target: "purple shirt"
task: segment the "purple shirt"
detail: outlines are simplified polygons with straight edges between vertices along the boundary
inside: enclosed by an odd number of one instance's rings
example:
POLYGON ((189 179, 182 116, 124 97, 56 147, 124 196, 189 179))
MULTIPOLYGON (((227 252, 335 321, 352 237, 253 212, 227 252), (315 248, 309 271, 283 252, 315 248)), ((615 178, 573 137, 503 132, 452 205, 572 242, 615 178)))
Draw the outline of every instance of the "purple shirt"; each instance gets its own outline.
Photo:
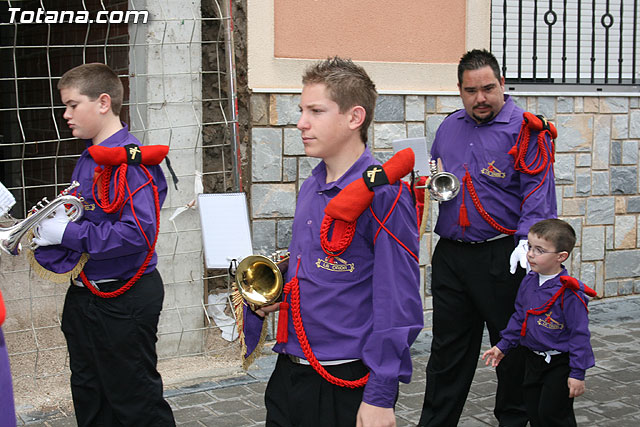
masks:
MULTIPOLYGON (((39 263, 49 270, 60 272, 67 271, 83 252, 89 254, 89 259, 84 268, 84 272, 90 280, 111 279, 120 279, 127 280, 135 275, 147 256, 149 248, 147 242, 139 228, 138 222, 152 245, 156 232, 156 212, 152 186, 148 185, 134 195, 135 218, 129 200, 120 212, 109 214, 105 213, 94 200, 92 189, 96 163, 89 154, 88 150, 84 150, 77 162, 72 175, 72 180, 78 181, 81 185, 75 189, 77 197, 83 196, 85 209, 81 219, 76 222, 70 222, 65 230, 61 244, 38 248, 35 254, 39 263)), ((142 145, 129 131, 125 124, 123 128, 99 144, 105 147, 117 147, 133 144, 142 145)), ((149 179, 139 166, 129 165, 126 176, 129 187, 132 193, 149 179)), ((160 207, 166 198, 167 186, 161 166, 145 166, 153 177, 154 183, 158 187, 160 207)), ((115 198, 115 166, 110 183, 110 202, 115 198)), ((152 272, 156 267, 157 256, 155 252, 144 273, 152 272)), ((86 140, 87 149, 92 145, 92 140, 86 140)), ((98 185, 94 191, 98 196, 98 185)), ((125 188, 125 199, 129 195, 125 188)))
MULTIPOLYGON (((327 185, 325 163, 321 162, 303 184, 299 192, 289 249, 291 258, 286 276, 287 282, 294 276, 297 259, 301 261, 298 273, 302 321, 312 349, 318 360, 361 359, 370 370, 370 377, 364 391, 363 401, 379 407, 393 407, 399 381, 409 383, 412 371, 410 348, 423 326, 423 319, 418 262, 384 230, 380 232, 375 243, 373 238, 379 226, 368 209, 359 217, 352 243, 333 263, 320 246, 320 229, 326 205, 345 186, 359 178, 368 166, 377 163, 368 148, 341 178, 327 185)), ((406 185, 398 202, 385 225, 417 256, 419 247, 416 211, 406 185)), ((398 193, 399 184, 376 186, 372 207, 381 222, 390 210, 398 193)), ((274 351, 304 357, 289 314, 288 343, 274 346, 274 351)))
MULTIPOLYGON (((544 171, 536 175, 520 173, 514 169, 514 157, 508 153, 517 140, 523 118, 523 110, 517 106, 509 96, 505 94, 505 104, 496 117, 487 123, 478 124, 463 109, 452 114, 444 120, 437 132, 431 151, 432 159, 441 158, 445 170, 457 176, 461 184, 467 166, 479 198, 484 208, 500 225, 509 229, 517 229, 516 236, 520 239, 526 239, 530 226, 540 220, 557 217, 553 167, 545 177, 544 171), (522 200, 545 179, 541 187, 530 196, 521 208, 522 200)), ((460 193, 452 200, 441 203, 435 232, 440 236, 451 240, 482 241, 501 234, 484 220, 474 206, 467 190, 461 188, 460 193), (464 230, 458 223, 463 192, 471 225, 464 230)), ((532 132, 525 163, 530 164, 538 148, 536 141, 538 133, 532 132)))
MULTIPOLYGON (((539 315, 530 314, 527 319, 526 335, 521 337, 520 332, 527 310, 541 308, 562 286, 559 276, 568 275, 565 269, 556 276, 539 285, 539 274, 530 271, 521 283, 515 303, 515 312, 511 317, 506 328, 501 333, 502 338, 496 346, 504 353, 520 344, 532 350, 539 351, 555 350, 569 355, 570 377, 579 380, 584 380, 586 369, 594 366, 595 361, 590 342, 590 332, 588 326, 588 310, 574 293, 570 290, 565 290, 563 307, 560 306, 563 298, 559 297, 545 314, 539 315)), ((587 304, 589 298, 581 291, 576 291, 587 304)), ((584 284, 580 281, 581 289, 584 284)))

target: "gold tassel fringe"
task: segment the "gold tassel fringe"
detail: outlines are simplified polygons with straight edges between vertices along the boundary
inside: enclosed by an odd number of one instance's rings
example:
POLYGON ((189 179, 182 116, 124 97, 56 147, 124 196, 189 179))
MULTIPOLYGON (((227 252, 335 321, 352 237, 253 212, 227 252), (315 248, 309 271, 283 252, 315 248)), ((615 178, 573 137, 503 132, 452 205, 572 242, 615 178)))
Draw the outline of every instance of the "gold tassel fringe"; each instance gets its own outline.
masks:
MULTIPOLYGON (((41 278, 55 283, 68 284, 72 280, 78 277, 78 276, 82 271, 86 263, 89 259, 89 254, 83 252, 78 262, 74 268, 64 273, 56 273, 45 268, 35 259, 34 251, 30 250, 27 253, 27 258, 34 272, 41 278)), ((33 236, 32 235, 28 237, 30 241, 33 236)))
POLYGON ((259 341, 252 353, 247 357, 247 350, 243 326, 244 321, 243 314, 243 307, 245 303, 238 289, 234 285, 231 298, 234 308, 241 346, 241 352, 242 368, 247 371, 253 362, 259 358, 262 352, 266 339, 268 328, 267 322, 264 320, 259 341))

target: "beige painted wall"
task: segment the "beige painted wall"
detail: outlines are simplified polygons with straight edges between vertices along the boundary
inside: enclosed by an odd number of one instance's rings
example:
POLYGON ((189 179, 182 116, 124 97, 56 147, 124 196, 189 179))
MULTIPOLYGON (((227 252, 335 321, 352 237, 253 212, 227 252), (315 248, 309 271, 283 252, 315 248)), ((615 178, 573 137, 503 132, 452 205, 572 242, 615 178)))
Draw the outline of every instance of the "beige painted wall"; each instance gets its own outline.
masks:
POLYGON ((490 43, 490 0, 454 0, 445 3, 435 0, 404 1, 390 2, 386 0, 372 0, 365 2, 354 0, 248 0, 248 61, 249 87, 255 92, 295 92, 301 89, 300 77, 305 67, 316 60, 334 54, 351 57, 363 65, 372 77, 380 93, 456 93, 456 68, 458 59, 466 50, 477 47, 488 48, 490 43), (338 21, 332 26, 340 32, 322 31, 323 21, 338 21), (335 42, 339 39, 353 41, 352 45, 335 42), (415 39, 407 40, 407 33, 414 34, 415 39), (423 50, 422 45, 431 47, 423 50), (411 32, 402 28, 412 28, 411 32))
POLYGON ((458 60, 465 47, 465 24, 466 0, 451 0, 444 2, 408 0, 370 0, 365 3, 361 1, 329 0, 318 1, 310 0, 274 0, 275 22, 274 47, 275 57, 316 59, 336 55, 365 61, 437 63, 452 63, 458 60))

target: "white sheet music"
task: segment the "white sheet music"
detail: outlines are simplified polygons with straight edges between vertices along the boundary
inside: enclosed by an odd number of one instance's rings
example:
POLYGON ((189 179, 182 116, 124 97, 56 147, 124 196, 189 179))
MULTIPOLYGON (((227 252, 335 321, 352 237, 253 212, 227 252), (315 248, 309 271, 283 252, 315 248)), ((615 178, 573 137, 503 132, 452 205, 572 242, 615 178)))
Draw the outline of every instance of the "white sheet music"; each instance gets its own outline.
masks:
POLYGON ((198 207, 200 215, 206 266, 210 268, 228 268, 232 258, 240 259, 252 254, 252 245, 245 193, 215 193, 211 194, 198 194, 198 207))

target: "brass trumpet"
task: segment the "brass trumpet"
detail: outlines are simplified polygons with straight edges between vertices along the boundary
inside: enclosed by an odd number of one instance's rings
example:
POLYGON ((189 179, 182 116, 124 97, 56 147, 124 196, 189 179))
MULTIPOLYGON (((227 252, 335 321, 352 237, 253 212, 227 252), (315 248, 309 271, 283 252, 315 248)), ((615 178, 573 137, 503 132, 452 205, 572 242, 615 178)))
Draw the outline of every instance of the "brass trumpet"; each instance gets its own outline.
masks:
POLYGON ((430 161, 431 178, 427 186, 433 199, 440 202, 453 199, 458 193, 460 189, 460 182, 456 176, 448 172, 444 171, 438 172, 437 164, 435 160, 430 161))
POLYGON ((281 294, 284 286, 283 275, 287 268, 289 259, 288 255, 281 260, 275 261, 265 256, 259 255, 252 255, 244 258, 238 265, 235 272, 235 282, 240 293, 244 300, 255 308, 272 304, 277 301, 281 294))
MULTIPOLYGON (((21 251, 21 246, 20 241, 25 234, 39 224, 42 220, 46 218, 59 206, 63 204, 70 204, 73 206, 66 211, 71 221, 75 221, 82 217, 83 211, 82 201, 76 197, 69 194, 71 190, 80 184, 76 180, 50 203, 46 197, 30 210, 27 218, 8 228, 0 228, 0 248, 5 252, 11 255, 18 255, 21 251)), ((32 245, 31 249, 36 249, 32 245)))

